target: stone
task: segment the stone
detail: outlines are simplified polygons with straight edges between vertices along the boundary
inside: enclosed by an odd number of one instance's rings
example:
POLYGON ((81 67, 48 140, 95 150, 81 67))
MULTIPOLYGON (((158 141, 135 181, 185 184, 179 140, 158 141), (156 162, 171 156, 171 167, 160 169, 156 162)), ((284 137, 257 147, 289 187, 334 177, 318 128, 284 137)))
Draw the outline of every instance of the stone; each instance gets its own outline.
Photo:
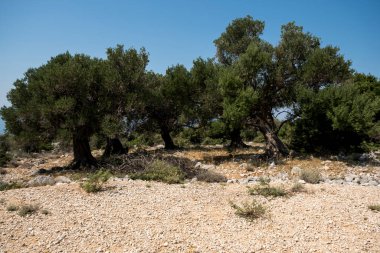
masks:
POLYGON ((274 175, 274 180, 287 181, 289 178, 287 173, 285 172, 282 172, 278 173, 275 177, 274 175))
POLYGON ((365 184, 369 183, 370 179, 371 178, 367 175, 364 175, 360 176, 359 184, 360 183, 361 184, 365 184))
POLYGON ((246 178, 241 178, 243 179, 239 179, 239 183, 242 184, 248 184, 248 179, 246 178))
POLYGON ((333 183, 336 184, 342 185, 346 182, 345 181, 341 179, 336 179, 338 180, 333 180, 333 183))
POLYGON ((243 163, 239 165, 240 168, 247 169, 248 168, 248 164, 247 163, 243 163))
POLYGON ((373 180, 372 180, 368 182, 368 185, 371 186, 376 186, 380 184, 377 182, 378 181, 373 180))
POLYGON ((38 176, 28 181, 27 185, 33 187, 37 186, 54 185, 56 182, 54 178, 50 176, 38 176))
POLYGON ((298 183, 302 184, 306 184, 307 183, 303 180, 299 180, 298 183))
POLYGON ((291 175, 300 176, 302 172, 302 169, 300 167, 294 166, 291 171, 291 175))
POLYGON ((256 177, 248 177, 247 180, 248 183, 257 182, 258 180, 258 178, 256 177))
POLYGON ((206 170, 215 169, 216 166, 212 164, 201 164, 200 168, 206 170))
POLYGON ((345 181, 348 182, 353 182, 357 183, 359 177, 353 174, 350 174, 345 176, 345 181))
POLYGON ((56 183, 63 183, 68 184, 72 182, 68 177, 63 176, 59 176, 54 179, 56 183))

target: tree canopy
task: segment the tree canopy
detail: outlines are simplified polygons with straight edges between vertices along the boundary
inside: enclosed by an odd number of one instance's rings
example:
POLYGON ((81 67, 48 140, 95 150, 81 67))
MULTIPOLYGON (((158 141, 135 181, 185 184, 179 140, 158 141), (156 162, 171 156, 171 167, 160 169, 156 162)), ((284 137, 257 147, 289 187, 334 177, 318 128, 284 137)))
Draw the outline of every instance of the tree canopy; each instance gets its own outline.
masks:
POLYGON ((145 49, 126 49, 121 45, 107 49, 107 59, 99 59, 81 54, 72 55, 67 52, 51 58, 46 64, 26 71, 23 78, 14 81, 14 87, 8 94, 10 106, 1 108, 0 114, 5 121, 7 132, 23 150, 36 151, 47 148, 53 140, 71 137, 74 155, 73 168, 96 165, 96 159, 92 156, 89 142, 92 135, 100 136, 106 140, 104 156, 129 152, 120 138, 129 138, 139 125, 149 133, 159 133, 167 149, 178 148, 171 136, 185 130, 192 139, 200 143, 200 138, 229 138, 232 146, 243 146, 242 130, 259 131, 265 139, 267 155, 274 159, 288 154, 289 147, 301 151, 311 152, 362 149, 380 141, 380 100, 379 81, 376 77, 355 73, 351 68, 351 63, 339 53, 339 48, 330 45, 322 46, 319 38, 304 30, 293 22, 282 25, 280 42, 274 46, 261 38, 265 23, 247 16, 233 20, 214 42, 216 46, 216 59, 195 59, 190 70, 180 64, 169 67, 164 75, 147 70, 149 58, 145 49), (278 135, 280 129, 286 122, 289 139, 286 146, 278 135), (282 110, 286 111, 287 117, 280 123, 274 115, 282 110))

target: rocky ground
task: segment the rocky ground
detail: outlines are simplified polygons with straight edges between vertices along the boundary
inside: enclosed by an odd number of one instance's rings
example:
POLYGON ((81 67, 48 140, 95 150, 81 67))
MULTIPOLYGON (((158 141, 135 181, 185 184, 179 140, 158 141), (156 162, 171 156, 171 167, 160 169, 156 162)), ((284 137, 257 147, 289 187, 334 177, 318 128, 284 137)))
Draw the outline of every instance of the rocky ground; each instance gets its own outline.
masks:
MULTIPOLYGON (((255 159, 255 154, 260 153, 259 146, 246 150, 240 150, 232 153, 218 148, 206 148, 178 151, 169 155, 187 158, 194 161, 195 166, 220 173, 227 177, 229 183, 206 183, 193 179, 181 184, 170 185, 157 182, 134 181, 126 177, 112 178, 106 185, 106 190, 96 193, 87 193, 79 186, 78 175, 67 173, 46 176, 52 179, 44 182, 49 185, 10 190, 0 192, 0 252, 274 252, 380 252, 380 212, 369 210, 368 205, 380 205, 380 166, 363 159, 354 162, 336 157, 321 158, 311 157, 285 160, 280 163, 258 163, 255 159), (246 188, 257 185, 258 177, 271 177, 271 183, 288 189, 297 181, 301 170, 316 169, 321 171, 323 181, 318 184, 303 183, 307 191, 273 199, 249 195, 246 188), (254 199, 265 206, 267 211, 264 217, 250 221, 236 215, 230 203, 240 204, 254 199), (9 211, 10 206, 21 206, 28 204, 38 206, 37 213, 21 216, 16 212, 9 211)), ((40 169, 47 169, 69 163, 72 158, 70 154, 48 154, 16 158, 0 177, 0 181, 10 182, 21 181, 31 184, 40 176, 35 173, 40 169)))

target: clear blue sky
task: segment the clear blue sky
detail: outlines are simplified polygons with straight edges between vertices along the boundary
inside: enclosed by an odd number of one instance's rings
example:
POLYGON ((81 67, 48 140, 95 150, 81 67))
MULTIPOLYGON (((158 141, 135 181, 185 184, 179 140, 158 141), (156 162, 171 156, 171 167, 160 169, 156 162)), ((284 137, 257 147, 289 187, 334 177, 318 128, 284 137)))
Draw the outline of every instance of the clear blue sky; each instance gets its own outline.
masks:
POLYGON ((266 26, 263 38, 276 45, 279 39, 281 25, 290 21, 294 21, 322 39, 324 45, 331 44, 339 47, 346 58, 352 60, 354 69, 380 77, 380 1, 376 0, 334 0, 287 0, 250 0, 189 0, 185 1, 179 0, 133 0, 118 1, 111 0, 0 0, 0 105, 6 105, 6 94, 11 88, 14 81, 22 76, 29 67, 37 67, 47 61, 50 57, 66 51, 73 53, 83 53, 98 57, 105 57, 105 49, 120 44, 136 48, 145 47, 150 54, 149 69, 163 73, 167 67, 180 62, 189 68, 196 57, 212 57, 216 54, 213 42, 233 19, 250 15, 265 22, 266 26))

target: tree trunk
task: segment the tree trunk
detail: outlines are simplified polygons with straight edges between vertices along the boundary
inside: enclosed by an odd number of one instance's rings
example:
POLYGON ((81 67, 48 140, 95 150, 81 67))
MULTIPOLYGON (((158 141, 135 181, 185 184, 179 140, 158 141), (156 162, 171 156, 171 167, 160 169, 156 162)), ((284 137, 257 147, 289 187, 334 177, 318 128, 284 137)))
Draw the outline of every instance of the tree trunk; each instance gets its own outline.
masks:
POLYGON ((258 127, 260 131, 263 135, 266 141, 266 151, 268 156, 272 158, 276 158, 276 159, 282 156, 286 156, 289 154, 289 150, 276 134, 274 121, 272 117, 272 119, 266 120, 260 120, 259 127, 258 127))
POLYGON ((118 138, 107 138, 107 144, 105 148, 105 150, 103 154, 103 157, 108 157, 111 155, 119 155, 128 153, 128 148, 124 148, 122 144, 118 138))
POLYGON ((241 129, 233 129, 230 134, 231 141, 229 147, 230 148, 244 148, 248 147, 243 141, 241 137, 241 129))
POLYGON ((98 165, 96 159, 92 156, 89 143, 89 139, 87 135, 82 131, 77 131, 77 132, 73 134, 73 142, 74 160, 71 165, 70 164, 71 169, 78 169, 81 167, 88 167, 94 166, 98 165))
POLYGON ((170 132, 166 126, 161 126, 161 136, 165 144, 165 149, 170 150, 178 148, 174 143, 170 135, 170 132))

